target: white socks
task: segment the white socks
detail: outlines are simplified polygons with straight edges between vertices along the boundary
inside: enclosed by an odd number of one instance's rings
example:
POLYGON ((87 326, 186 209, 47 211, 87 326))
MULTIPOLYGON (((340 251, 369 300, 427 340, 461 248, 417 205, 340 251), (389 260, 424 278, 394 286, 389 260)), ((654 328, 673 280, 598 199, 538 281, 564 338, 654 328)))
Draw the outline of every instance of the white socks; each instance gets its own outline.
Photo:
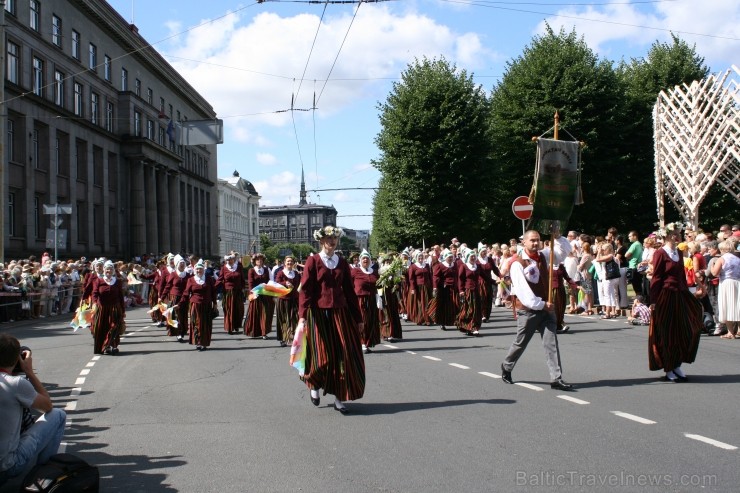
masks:
POLYGON ((339 409, 344 409, 345 407, 342 401, 337 398, 335 398, 335 407, 339 409))
POLYGON ((314 390, 315 389, 311 389, 310 392, 311 398, 316 399, 320 398, 319 397, 319 393, 318 389, 314 390))
POLYGON ((673 373, 677 376, 681 378, 686 378, 686 376, 680 366, 675 368, 674 367, 673 373))

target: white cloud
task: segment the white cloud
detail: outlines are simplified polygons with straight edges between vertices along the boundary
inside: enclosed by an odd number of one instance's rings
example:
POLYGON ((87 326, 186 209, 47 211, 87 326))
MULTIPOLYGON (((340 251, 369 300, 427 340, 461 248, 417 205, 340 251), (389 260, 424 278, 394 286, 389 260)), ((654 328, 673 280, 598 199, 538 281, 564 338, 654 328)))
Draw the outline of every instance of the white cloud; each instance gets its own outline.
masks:
MULTIPOLYGON (((736 59, 740 34, 740 4, 735 0, 715 0, 711 2, 704 2, 700 6, 693 2, 669 2, 657 3, 654 9, 646 10, 633 5, 615 4, 601 8, 589 7, 585 9, 568 8, 557 12, 562 17, 551 17, 546 20, 557 32, 562 25, 568 32, 575 26, 576 32, 584 37, 588 44, 600 54, 613 59, 621 58, 620 54, 610 54, 610 42, 625 42, 631 45, 644 45, 644 55, 651 44, 657 40, 662 41, 670 40, 670 31, 675 32, 680 38, 692 45, 696 43, 697 54, 705 57, 711 66, 712 61, 722 63, 736 59)), ((540 33, 544 32, 545 20, 538 25, 536 32, 540 33)), ((722 66, 713 67, 715 71, 729 68, 722 66)))
POLYGON ((256 157, 257 163, 267 166, 274 166, 277 162, 277 158, 273 155, 269 153, 257 153, 256 157))
POLYGON ((346 192, 342 191, 335 194, 332 199, 334 203, 349 202, 351 199, 350 195, 346 192))
POLYGON ((373 168, 372 164, 368 163, 364 163, 360 164, 354 165, 352 169, 357 172, 365 171, 366 170, 373 169, 373 168))
MULTIPOLYGON (((477 63, 484 67, 489 56, 476 34, 455 32, 427 16, 412 12, 396 13, 386 6, 364 5, 360 8, 325 89, 322 80, 328 75, 351 20, 351 13, 325 17, 311 54, 304 82, 299 86, 299 80, 306 64, 319 19, 317 15, 303 14, 287 17, 267 12, 259 13, 245 25, 238 22, 239 14, 233 14, 210 24, 192 30, 185 34, 178 49, 170 50, 171 63, 213 106, 220 117, 241 116, 227 121, 230 126, 285 125, 291 121, 291 112, 273 113, 291 108, 291 96, 298 94, 293 108, 311 108, 314 92, 319 96, 317 116, 324 117, 334 114, 364 98, 377 99, 378 87, 386 87, 387 81, 378 79, 397 76, 413 58, 444 56, 461 66, 477 63)), ((235 133, 239 140, 246 140, 244 130, 235 133)), ((295 113, 299 118, 306 115, 295 113)))
POLYGON ((272 175, 265 180, 254 181, 253 183, 257 191, 261 197, 260 202, 260 206, 273 205, 284 205, 297 203, 299 199, 300 185, 300 176, 288 171, 282 171, 282 172, 272 175))

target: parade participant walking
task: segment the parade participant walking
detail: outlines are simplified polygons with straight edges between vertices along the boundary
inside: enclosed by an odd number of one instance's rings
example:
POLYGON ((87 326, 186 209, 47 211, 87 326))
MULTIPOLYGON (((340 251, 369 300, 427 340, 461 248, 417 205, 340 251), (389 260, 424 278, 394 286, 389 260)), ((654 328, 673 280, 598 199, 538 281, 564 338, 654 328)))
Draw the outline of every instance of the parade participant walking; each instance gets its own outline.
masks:
POLYGON ((334 409, 344 414, 349 412, 343 401, 362 398, 365 386, 365 366, 361 348, 360 335, 363 331, 361 314, 351 277, 349 264, 335 253, 339 238, 344 232, 335 226, 326 226, 314 232, 313 236, 320 244, 322 250, 306 259, 299 299, 299 326, 305 325, 306 335, 306 351, 304 381, 310 390, 312 404, 319 406, 319 389, 335 396, 334 409))
POLYGON ((369 253, 364 249, 359 256, 359 265, 351 270, 351 274, 355 293, 357 296, 362 317, 363 326, 363 330, 360 335, 362 346, 362 351, 366 354, 372 352, 372 348, 380 342, 380 328, 377 280, 378 282, 378 274, 371 266, 371 258, 369 253))
POLYGON ((175 335, 179 342, 184 343, 188 328, 188 309, 187 302, 182 302, 182 295, 187 284, 188 278, 193 276, 186 271, 187 264, 186 260, 181 256, 177 254, 174 258, 175 269, 169 274, 165 286, 160 295, 163 300, 167 300, 168 308, 173 308, 176 319, 178 323, 176 328, 168 324, 167 329, 169 337, 175 335))
POLYGON ((479 269, 477 263, 477 257, 474 250, 468 249, 464 254, 464 262, 459 265, 457 269, 458 274, 457 279, 457 289, 459 293, 459 301, 460 305, 456 324, 459 330, 469 336, 478 336, 482 321, 481 312, 481 302, 479 288, 479 269))
POLYGON ((649 333, 649 367, 651 371, 664 370, 666 381, 673 382, 687 379, 681 367, 682 363, 692 363, 695 359, 698 349, 702 319, 702 308, 700 302, 690 293, 686 279, 682 252, 676 247, 680 239, 680 230, 673 224, 668 224, 665 230, 664 245, 654 252, 652 262, 652 279, 650 285, 650 300, 653 311, 649 333))
POLYGON ((125 318, 124 295, 122 287, 122 282, 116 275, 114 264, 110 260, 105 262, 103 272, 103 277, 94 283, 92 298, 94 308, 92 324, 92 330, 94 338, 94 354, 119 354, 120 335, 125 332, 125 318))
MULTIPOLYGON (((161 259, 157 261, 154 270, 149 273, 143 274, 142 278, 149 282, 150 286, 148 294, 148 303, 151 310, 157 305, 160 298, 159 290, 161 286, 162 277, 166 274, 165 261, 161 259)), ((151 316, 152 322, 159 324, 163 324, 164 322, 163 316, 159 310, 152 310, 151 316)))
MULTIPOLYGON (((563 381, 557 345, 556 322, 553 303, 546 301, 549 288, 548 262, 549 248, 540 252, 540 234, 536 231, 530 230, 524 233, 523 243, 524 249, 519 259, 512 263, 510 270, 512 289, 517 301, 517 334, 501 366, 503 382, 513 384, 511 372, 530 341, 535 332, 540 332, 546 356, 552 389, 567 391, 573 390, 573 386, 563 381)), ((570 242, 555 231, 554 254, 555 266, 563 261, 571 249, 570 242)))
POLYGON ((498 268, 495 264, 492 258, 488 256, 489 251, 486 245, 479 243, 478 258, 477 263, 480 270, 479 275, 479 290, 481 302, 481 310, 483 321, 488 322, 490 318, 493 303, 494 291, 497 287, 494 282, 494 274, 500 278, 500 272, 498 268))
POLYGON ((294 331, 298 322, 298 299, 299 297, 298 288, 301 282, 301 274, 295 268, 295 258, 289 254, 284 260, 284 267, 275 273, 275 282, 292 289, 290 293, 277 299, 276 306, 277 317, 276 326, 278 340, 283 347, 291 343, 294 336, 294 331))
POLYGON ((213 314, 217 307, 215 281, 205 275, 205 263, 200 259, 194 266, 194 275, 189 277, 180 302, 189 305, 188 317, 189 331, 189 343, 196 346, 196 350, 204 351, 210 346, 212 335, 212 328, 213 314))
POLYGON ((458 273, 451 250, 446 249, 442 252, 441 261, 436 264, 433 279, 433 295, 436 299, 436 322, 441 326, 441 330, 446 330, 446 326, 455 326, 458 309, 457 286, 457 279, 458 273))
POLYGON ((223 310, 224 326, 224 330, 230 334, 238 334, 241 328, 245 309, 244 289, 245 285, 243 267, 241 263, 233 251, 224 257, 225 262, 216 283, 216 287, 223 286, 222 306, 223 310))
MULTIPOLYGON (((251 338, 256 338, 260 337, 266 340, 268 335, 272 329, 272 323, 274 312, 274 298, 269 296, 260 296, 250 295, 244 330, 245 335, 251 338)), ((257 285, 269 283, 269 269, 264 266, 265 256, 261 253, 257 253, 252 257, 253 268, 248 270, 248 289, 252 291, 257 285)))
POLYGON ((429 313, 429 302, 432 292, 432 280, 430 268, 424 260, 424 252, 417 250, 414 255, 414 263, 409 267, 408 274, 408 284, 409 288, 408 305, 408 312, 409 320, 418 325, 430 325, 432 318, 429 313))
POLYGON ((402 268, 399 261, 396 261, 389 255, 380 258, 378 288, 381 292, 383 304, 380 314, 380 325, 381 337, 388 342, 394 342, 403 338, 402 333, 402 327, 398 307, 398 299, 396 295, 396 290, 400 289, 400 285, 402 274, 402 268))
POLYGON ((49 393, 34 372, 31 351, 21 347, 19 341, 11 335, 3 333, 0 336, 0 420, 3 425, 0 429, 0 486, 6 479, 18 476, 32 464, 46 464, 52 455, 57 453, 64 433, 66 418, 65 410, 53 408, 49 393), (24 421, 24 409, 35 409, 44 413, 26 428, 24 421), (13 374, 17 364, 22 375, 13 374))

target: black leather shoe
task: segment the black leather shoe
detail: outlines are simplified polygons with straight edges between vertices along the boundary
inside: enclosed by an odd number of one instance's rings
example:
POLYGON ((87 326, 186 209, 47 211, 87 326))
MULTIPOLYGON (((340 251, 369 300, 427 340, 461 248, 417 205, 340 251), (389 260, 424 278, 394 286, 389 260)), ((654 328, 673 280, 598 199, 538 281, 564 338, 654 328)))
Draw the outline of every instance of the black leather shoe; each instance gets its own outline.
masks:
POLYGON ((503 366, 503 363, 501 366, 502 376, 502 378, 503 382, 509 384, 513 384, 512 376, 510 371, 506 371, 503 366))
POLYGON ((349 413, 349 409, 348 409, 345 407, 341 407, 341 408, 336 405, 336 401, 333 406, 335 410, 340 412, 341 414, 345 415, 349 413))
POLYGON ((573 385, 569 384, 565 382, 561 379, 558 379, 558 380, 551 382, 551 389, 559 390, 564 391, 573 391, 574 389, 573 385))
POLYGON ((320 402, 320 397, 313 398, 315 397, 310 396, 311 403, 315 406, 319 406, 320 402))

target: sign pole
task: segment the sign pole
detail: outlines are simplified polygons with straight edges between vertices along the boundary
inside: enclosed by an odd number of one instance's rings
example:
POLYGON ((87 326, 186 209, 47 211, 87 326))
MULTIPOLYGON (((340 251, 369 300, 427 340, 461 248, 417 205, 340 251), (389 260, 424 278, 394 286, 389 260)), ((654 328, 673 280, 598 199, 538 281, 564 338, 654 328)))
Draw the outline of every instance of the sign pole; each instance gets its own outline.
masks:
POLYGON ((524 235, 526 231, 525 230, 525 220, 520 221, 522 222, 522 235, 524 235))
MULTIPOLYGON (((554 247, 555 238, 554 231, 554 223, 551 227, 551 239, 550 244, 549 267, 549 279, 548 302, 552 304, 553 280, 554 247)), ((559 134, 559 115, 557 109, 554 116, 554 140, 558 140, 559 134)), ((559 229, 559 220, 558 223, 558 231, 559 229)))

